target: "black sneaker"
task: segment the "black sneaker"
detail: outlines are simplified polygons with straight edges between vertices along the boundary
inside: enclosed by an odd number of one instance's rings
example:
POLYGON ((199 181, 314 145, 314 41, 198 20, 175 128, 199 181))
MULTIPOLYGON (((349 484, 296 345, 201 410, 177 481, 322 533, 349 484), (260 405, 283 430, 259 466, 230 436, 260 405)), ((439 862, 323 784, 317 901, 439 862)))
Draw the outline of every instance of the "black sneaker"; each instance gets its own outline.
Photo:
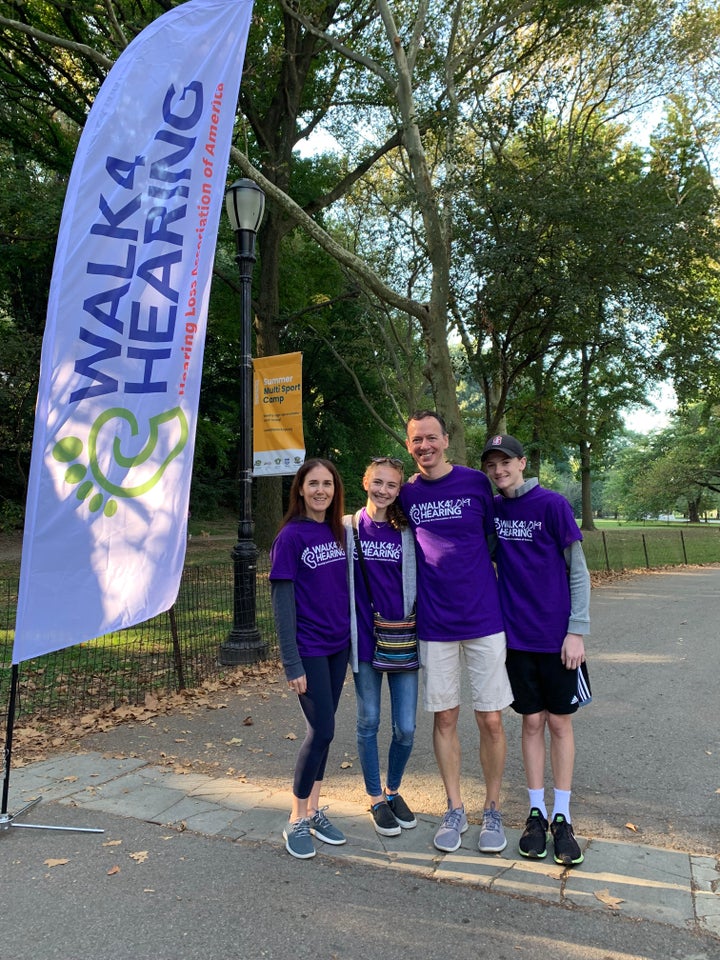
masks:
POLYGON ((584 857, 575 838, 572 826, 562 814, 556 814, 550 827, 554 844, 554 858, 556 863, 568 866, 580 865, 583 861, 584 857))
POLYGON ((417 826, 417 820, 414 814, 407 805, 400 793, 387 797, 387 802, 396 820, 403 829, 411 829, 417 826))
POLYGON ((547 838, 548 822, 537 807, 533 807, 526 821, 525 829, 519 841, 518 847, 520 854, 526 857, 536 859, 544 859, 547 854, 547 838))
POLYGON ((370 807, 370 809, 374 822, 374 826, 377 833, 383 836, 398 836, 402 831, 399 823, 393 813, 387 801, 382 801, 370 807))

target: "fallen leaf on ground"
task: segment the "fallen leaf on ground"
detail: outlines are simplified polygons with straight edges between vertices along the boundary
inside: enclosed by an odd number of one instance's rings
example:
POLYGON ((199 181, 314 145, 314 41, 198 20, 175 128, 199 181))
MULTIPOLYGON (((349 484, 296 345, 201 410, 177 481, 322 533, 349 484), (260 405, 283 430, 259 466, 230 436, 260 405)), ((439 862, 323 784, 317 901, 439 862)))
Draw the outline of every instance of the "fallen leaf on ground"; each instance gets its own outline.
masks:
POLYGON ((248 726, 253 725, 254 723, 252 716, 246 716, 243 721, 243 725, 248 726))
POLYGON ((104 842, 102 845, 107 847, 121 845, 123 841, 119 840, 109 840, 111 841, 104 842))
POLYGON ((353 764, 349 761, 343 761, 340 765, 341 769, 345 769, 352 768, 353 764))
POLYGON ((285 735, 285 739, 291 740, 292 741, 297 739, 297 735, 292 732, 290 732, 285 735))
POLYGON ((119 873, 120 869, 119 865, 115 865, 107 871, 107 875, 112 876, 119 873))
POLYGON ((138 863, 143 863, 147 861, 148 857, 148 851, 141 851, 129 854, 129 857, 138 863))
POLYGON ((615 908, 625 901, 620 898, 618 898, 611 895, 608 889, 603 889, 594 893, 594 896, 601 902, 609 907, 615 908))
POLYGON ((626 828, 634 832, 638 832, 638 830, 637 826, 629 822, 625 824, 626 828))
POLYGON ((60 865, 64 865, 69 862, 69 858, 49 858, 44 861, 45 865, 51 868, 60 865))

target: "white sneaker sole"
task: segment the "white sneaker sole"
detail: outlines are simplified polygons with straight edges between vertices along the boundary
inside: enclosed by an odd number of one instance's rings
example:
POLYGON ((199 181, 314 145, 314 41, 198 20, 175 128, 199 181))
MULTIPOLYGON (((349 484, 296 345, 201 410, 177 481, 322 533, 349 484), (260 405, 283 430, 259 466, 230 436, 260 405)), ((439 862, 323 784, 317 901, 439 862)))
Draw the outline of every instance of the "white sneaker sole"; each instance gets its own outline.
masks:
POLYGON ((481 853, 498 853, 503 851, 507 846, 507 838, 501 845, 492 847, 485 845, 483 846, 478 843, 478 848, 481 853))
POLYGON ((289 843, 287 833, 283 830, 283 838, 285 841, 285 847, 288 853, 292 856, 297 859, 310 859, 316 855, 316 851, 313 849, 312 851, 305 854, 300 853, 292 849, 289 843))

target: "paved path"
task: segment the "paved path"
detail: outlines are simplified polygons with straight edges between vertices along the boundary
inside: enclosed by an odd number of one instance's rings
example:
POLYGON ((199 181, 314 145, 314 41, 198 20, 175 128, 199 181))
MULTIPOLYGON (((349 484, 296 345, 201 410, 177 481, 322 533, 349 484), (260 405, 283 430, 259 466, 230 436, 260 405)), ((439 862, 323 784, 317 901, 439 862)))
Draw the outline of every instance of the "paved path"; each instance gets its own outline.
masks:
MULTIPOLYGON (((502 855, 483 856, 476 849, 478 826, 471 827, 455 854, 440 854, 431 843, 441 805, 429 738, 429 718, 419 715, 418 741, 403 791, 420 813, 418 828, 397 838, 380 838, 372 828, 355 761, 352 691, 343 696, 325 802, 350 841, 343 848, 321 845, 316 859, 301 864, 285 854, 280 834, 289 806, 288 782, 300 727, 297 706, 278 681, 219 692, 205 710, 181 712, 84 738, 77 751, 11 771, 11 814, 34 795, 44 802, 0 832, 0 878, 12 911, 0 909, 0 960, 104 960, 191 960, 252 960, 256 957, 363 958, 380 951, 386 958, 469 960, 483 943, 488 958, 561 956, 575 960, 717 960, 720 954, 718 659, 717 625, 720 621, 720 567, 640 576, 594 589, 591 657, 595 701, 578 716, 579 757, 573 811, 586 862, 575 870, 522 859, 515 852, 526 809, 515 718, 508 714, 510 751, 504 801, 508 847, 502 855), (19 828, 21 822, 100 827, 104 835, 19 828), (46 936, 41 949, 27 929, 46 936)), ((465 786, 471 820, 479 791, 474 748, 465 750, 465 786)), ((463 744, 475 744, 474 723, 464 710, 463 744)))
MULTIPOLYGON (((578 837, 587 860, 581 868, 565 869, 551 860, 530 862, 516 853, 520 830, 507 828, 508 846, 502 854, 487 856, 476 852, 478 828, 468 830, 458 851, 443 855, 431 844, 438 819, 421 815, 418 827, 395 838, 379 837, 373 829, 365 804, 330 800, 332 818, 346 833, 349 843, 341 847, 319 844, 323 857, 414 873, 426 879, 452 881, 559 905, 574 905, 605 912, 612 908, 624 916, 710 932, 720 937, 720 866, 717 859, 647 846, 578 837)), ((108 813, 224 839, 283 844, 281 833, 291 800, 289 791, 272 791, 234 779, 173 771, 170 767, 153 766, 140 759, 111 759, 94 752, 82 755, 67 755, 23 768, 12 776, 24 799, 37 796, 86 811, 108 813)), ((17 822, 42 822, 42 806, 36 806, 17 822)), ((55 821, 62 824, 62 815, 54 814, 55 821)), ((87 844, 103 842, 87 837, 87 844)))

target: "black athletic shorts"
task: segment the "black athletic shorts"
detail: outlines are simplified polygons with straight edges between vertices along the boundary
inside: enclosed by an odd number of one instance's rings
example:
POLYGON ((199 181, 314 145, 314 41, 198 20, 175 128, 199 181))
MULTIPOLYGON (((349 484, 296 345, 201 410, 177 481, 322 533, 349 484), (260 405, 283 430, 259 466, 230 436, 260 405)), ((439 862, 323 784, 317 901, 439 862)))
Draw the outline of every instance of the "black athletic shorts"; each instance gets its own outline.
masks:
POLYGON ((511 705, 515 712, 524 715, 538 713, 544 711, 559 715, 571 714, 577 711, 579 705, 578 696, 578 669, 568 670, 563 664, 559 653, 555 654, 539 653, 507 649, 506 666, 513 693, 514 700, 511 705))

